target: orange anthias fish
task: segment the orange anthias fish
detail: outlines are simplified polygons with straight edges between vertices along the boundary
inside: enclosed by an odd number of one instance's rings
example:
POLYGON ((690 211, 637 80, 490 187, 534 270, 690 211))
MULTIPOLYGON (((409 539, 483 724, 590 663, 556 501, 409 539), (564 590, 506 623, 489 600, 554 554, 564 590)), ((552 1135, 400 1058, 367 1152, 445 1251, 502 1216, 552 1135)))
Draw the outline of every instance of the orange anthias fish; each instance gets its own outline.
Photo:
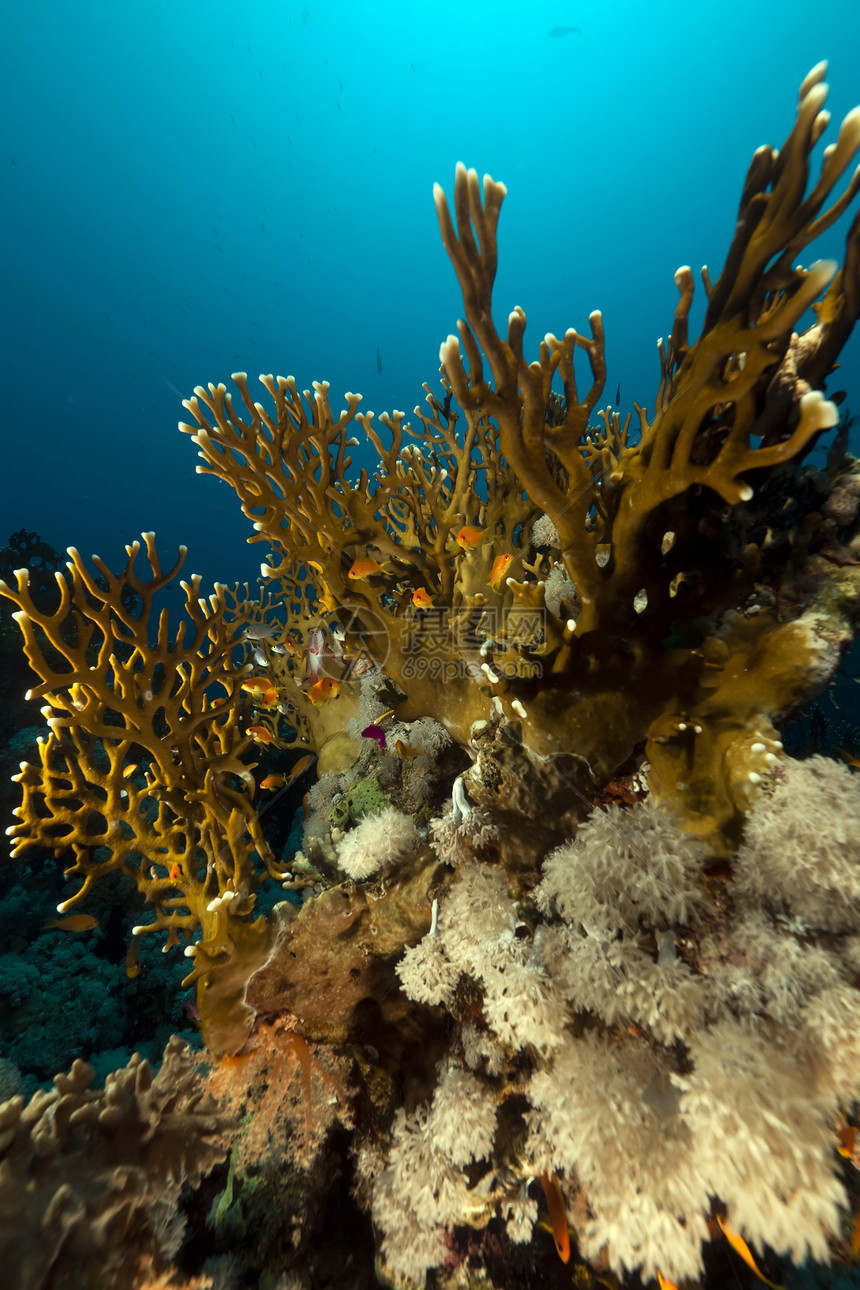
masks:
POLYGON ((263 744, 269 744, 273 742, 273 736, 270 730, 263 726, 248 726, 245 733, 250 736, 256 741, 263 744))
POLYGON ((340 687, 339 681, 329 677, 322 677, 305 692, 312 703, 318 706, 324 703, 329 699, 337 697, 340 687))
POLYGON ((347 575, 349 579, 356 580, 361 580, 377 574, 388 573, 389 569, 386 566, 387 562, 379 562, 369 559, 354 562, 347 575))
POLYGON ((396 740, 395 747, 397 752, 402 759, 411 761, 422 754, 421 745, 409 745, 400 740, 396 740))
POLYGON ((743 1237, 726 1224, 722 1217, 718 1216, 717 1223, 731 1245, 744 1261, 761 1281, 773 1290, 784 1290, 783 1287, 771 1281, 761 1273, 749 1248, 743 1237))
POLYGON ((58 919, 52 920, 43 925, 43 929, 56 929, 73 932, 81 932, 91 930, 98 926, 98 919, 88 914, 75 914, 58 919))
POLYGON ((310 766, 314 759, 314 754, 309 754, 299 759, 291 769, 289 773, 289 782, 291 783, 302 775, 310 766))
POLYGON ((259 784, 259 789, 270 791, 284 786, 288 782, 283 774, 272 774, 265 777, 259 784))
POLYGON ((489 537, 489 530, 480 530, 474 527, 468 526, 463 526, 455 536, 455 542, 465 550, 470 550, 474 548, 489 537))
POLYGON ((839 1154, 844 1157, 850 1159, 853 1155, 857 1131, 856 1127, 844 1122, 837 1127, 837 1135, 839 1139, 839 1144, 837 1148, 839 1154))
POLYGON ((423 609, 430 609, 434 608, 433 602, 429 594, 426 589, 422 587, 415 590, 412 597, 412 603, 416 608, 423 609))
POLYGON ((282 642, 274 644, 271 648, 272 653, 278 655, 288 655, 295 657, 299 656, 302 651, 302 647, 291 634, 287 634, 284 638, 282 642))
POLYGON ((242 690, 251 694, 264 694, 273 689, 270 677, 264 676, 261 677, 250 677, 245 679, 241 684, 242 690))
POLYGON ((506 576, 513 562, 513 556, 509 554, 504 554, 497 557, 493 564, 488 581, 488 585, 495 591, 499 591, 499 585, 506 576))
POLYGON ((570 1247, 565 1202, 559 1185, 554 1175, 541 1174, 540 1178, 547 1204, 552 1233, 557 1252, 562 1262, 567 1263, 570 1257, 570 1247))
POLYGON ((182 873, 180 864, 177 862, 170 867, 168 874, 169 880, 175 882, 180 878, 182 873))
POLYGON ((252 696, 252 700, 259 706, 272 708, 276 706, 278 701, 278 692, 268 677, 250 678, 241 684, 241 689, 252 696))

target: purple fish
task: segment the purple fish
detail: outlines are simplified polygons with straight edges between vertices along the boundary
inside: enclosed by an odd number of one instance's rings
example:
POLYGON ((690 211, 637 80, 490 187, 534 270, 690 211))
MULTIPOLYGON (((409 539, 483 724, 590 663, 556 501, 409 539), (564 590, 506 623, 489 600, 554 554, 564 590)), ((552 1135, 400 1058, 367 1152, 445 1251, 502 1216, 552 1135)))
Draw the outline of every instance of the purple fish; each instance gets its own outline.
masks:
POLYGON ((375 724, 371 724, 361 732, 363 737, 369 738, 375 740, 379 745, 382 752, 386 752, 386 740, 385 733, 379 725, 375 724))

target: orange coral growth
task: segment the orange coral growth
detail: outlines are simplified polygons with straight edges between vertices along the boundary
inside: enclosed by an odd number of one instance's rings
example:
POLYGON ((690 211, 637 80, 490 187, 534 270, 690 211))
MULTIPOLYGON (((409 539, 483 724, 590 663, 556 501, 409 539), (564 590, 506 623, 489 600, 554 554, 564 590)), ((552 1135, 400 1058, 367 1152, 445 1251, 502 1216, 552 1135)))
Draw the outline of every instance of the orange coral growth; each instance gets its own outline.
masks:
POLYGON ((236 1056, 226 1056, 214 1063, 207 1081, 208 1090, 229 1113, 243 1113, 249 1118, 234 1148, 240 1171, 292 1149, 297 1161, 307 1168, 336 1118, 349 1123, 348 1094, 349 1061, 322 1045, 310 1043, 293 1029, 296 1019, 282 1016, 270 1023, 258 1022, 251 1038, 248 1051, 236 1056))

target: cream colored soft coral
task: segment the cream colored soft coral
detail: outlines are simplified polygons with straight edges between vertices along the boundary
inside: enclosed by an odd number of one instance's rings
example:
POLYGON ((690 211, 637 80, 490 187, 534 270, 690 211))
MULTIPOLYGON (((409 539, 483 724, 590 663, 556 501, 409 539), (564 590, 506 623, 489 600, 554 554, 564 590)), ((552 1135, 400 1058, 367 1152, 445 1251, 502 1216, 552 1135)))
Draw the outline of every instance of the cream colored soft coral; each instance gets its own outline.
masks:
POLYGON ((578 924, 599 940, 611 941, 620 933, 635 933, 642 923, 666 927, 689 918, 700 901, 699 881, 706 854, 702 845, 685 833, 671 815, 648 802, 626 811, 612 804, 604 810, 596 810, 578 830, 574 840, 558 849, 547 860, 536 903, 545 912, 553 905, 565 919, 578 924))
POLYGON ((438 900, 433 899, 431 928, 417 945, 406 948, 402 958, 395 968, 406 996, 416 1002, 436 1005, 450 1003, 460 975, 459 968, 451 962, 444 950, 438 927, 438 900))
POLYGON ((411 818, 390 805, 377 813, 365 816, 340 842, 337 849, 338 867, 357 882, 371 877, 394 864, 416 849, 420 841, 420 836, 411 818))
POLYGON ((747 819, 743 844, 736 855, 735 886, 739 895, 783 908, 807 929, 823 929, 834 932, 856 931, 860 926, 860 791, 858 781, 846 765, 818 755, 803 761, 786 761, 772 793, 762 796, 747 819))
POLYGON ((701 1267, 700 1243, 707 1238, 708 1188, 696 1170, 690 1130, 678 1114, 679 1095, 670 1082, 674 1063, 669 1055, 631 1038, 611 1040, 591 1032, 579 1038, 568 1036, 550 1068, 536 1072, 529 1083, 528 1098, 534 1110, 529 1115, 531 1168, 536 1172, 552 1172, 583 1185, 592 1217, 585 1230, 576 1232, 585 1257, 596 1258, 602 1250, 615 1271, 641 1269, 644 1278, 655 1277, 657 1268, 677 1281, 696 1276, 701 1267))
POLYGON ((372 1208, 374 1219, 383 1233, 382 1252, 389 1269, 420 1285, 427 1270, 441 1263, 448 1251, 444 1233, 457 1225, 474 1222, 481 1227, 494 1209, 485 1178, 472 1187, 459 1165, 490 1155, 495 1131, 495 1105, 491 1092, 472 1074, 454 1068, 444 1073, 430 1107, 422 1106, 408 1116, 402 1107, 395 1115, 386 1166, 377 1174, 372 1185, 372 1208))

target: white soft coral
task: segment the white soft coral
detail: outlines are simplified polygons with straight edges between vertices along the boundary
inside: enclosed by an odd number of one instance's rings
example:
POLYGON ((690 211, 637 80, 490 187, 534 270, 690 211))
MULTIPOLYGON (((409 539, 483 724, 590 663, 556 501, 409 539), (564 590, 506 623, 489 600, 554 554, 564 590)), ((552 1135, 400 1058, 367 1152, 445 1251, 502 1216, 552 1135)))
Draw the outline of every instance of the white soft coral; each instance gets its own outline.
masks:
POLYGON ((359 881, 372 877, 381 871, 390 867, 415 850, 420 842, 420 836, 411 818, 390 805, 377 813, 365 816, 339 843, 337 851, 338 866, 352 879, 359 881))

